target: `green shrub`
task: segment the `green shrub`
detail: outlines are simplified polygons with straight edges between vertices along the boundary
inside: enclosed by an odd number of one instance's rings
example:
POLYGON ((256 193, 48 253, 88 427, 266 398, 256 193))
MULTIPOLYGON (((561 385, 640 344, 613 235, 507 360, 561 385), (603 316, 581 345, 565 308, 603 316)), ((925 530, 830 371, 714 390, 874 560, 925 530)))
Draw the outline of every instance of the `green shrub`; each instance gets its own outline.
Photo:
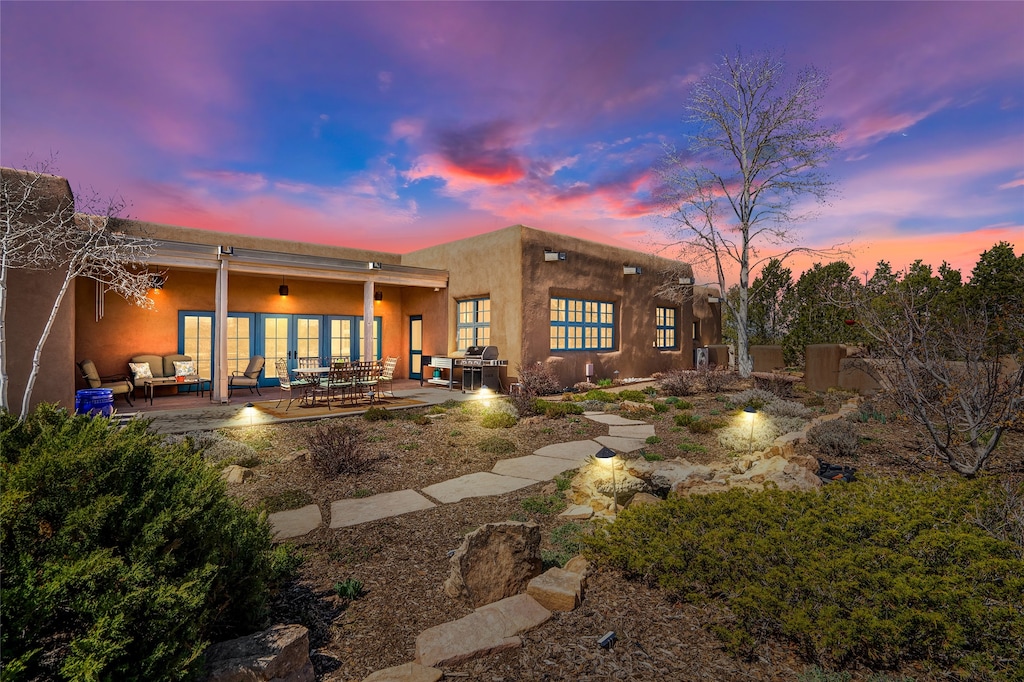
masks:
POLYGON ((654 408, 656 413, 664 413, 670 411, 670 406, 664 402, 653 402, 652 404, 654 408))
POLYGON ((553 479, 556 484, 556 488, 559 492, 563 492, 569 489, 575 474, 575 470, 570 470, 559 474, 553 479))
POLYGON ((662 442, 662 439, 656 435, 652 435, 654 436, 649 436, 645 439, 645 443, 649 445, 653 445, 662 442))
POLYGON ((483 452, 498 455, 503 455, 511 453, 515 451, 516 447, 514 443, 506 439, 499 436, 490 436, 478 442, 478 448, 483 452))
POLYGON ((364 588, 362 582, 353 578, 349 578, 345 580, 334 584, 333 589, 338 596, 349 601, 355 600, 361 597, 364 593, 364 588))
POLYGON ((688 410, 693 409, 694 405, 690 402, 685 400, 679 400, 676 404, 676 408, 679 410, 688 410))
POLYGON ((698 416, 688 413, 674 415, 673 419, 676 426, 682 427, 686 427, 700 418, 698 416))
POLYGON ((644 450, 641 450, 640 453, 643 458, 649 462, 657 461, 661 461, 665 458, 663 456, 657 453, 649 453, 644 450))
POLYGON ((640 390, 630 389, 624 389, 617 394, 620 401, 629 401, 642 403, 646 402, 648 397, 647 394, 640 390))
POLYGON ((585 410, 583 405, 573 402, 549 402, 541 400, 536 400, 536 408, 538 413, 543 414, 549 418, 560 418, 569 415, 576 415, 583 414, 585 410))
POLYGON ((363 419, 370 422, 381 421, 386 421, 392 419, 392 413, 385 408, 373 406, 367 409, 362 415, 363 419))
POLYGON ((267 523, 226 496, 224 482, 187 443, 168 446, 140 420, 119 428, 109 420, 70 416, 63 410, 44 404, 22 421, 0 411, 0 489, 0 548, 3 558, 0 646, 4 657, 4 679, 185 679, 197 672, 207 643, 243 634, 263 626, 268 589, 293 562, 284 551, 274 552, 267 523))
POLYGON ((823 406, 825 403, 824 397, 818 394, 811 394, 804 400, 804 404, 809 407, 814 407, 823 406))
POLYGON ((707 449, 705 446, 698 444, 685 441, 678 444, 678 449, 684 452, 706 453, 707 449))
POLYGON ((703 419, 695 418, 686 426, 692 434, 707 434, 717 429, 724 427, 725 423, 719 420, 713 419, 703 419))
POLYGON ((488 411, 483 416, 481 420, 481 426, 485 428, 510 428, 515 426, 517 422, 516 418, 512 415, 506 412, 488 411))
POLYGON ((808 660, 831 669, 857 665, 886 670, 917 660, 965 679, 1016 679, 1024 632, 1024 561, 1021 546, 995 537, 972 520, 1005 503, 1007 497, 992 481, 924 478, 884 481, 872 479, 805 492, 733 490, 722 494, 673 498, 659 505, 624 510, 604 532, 586 540, 595 559, 661 585, 683 599, 701 603, 713 600, 728 608, 735 619, 718 625, 715 630, 736 653, 747 653, 766 638, 785 638, 808 660))
POLYGON ((577 523, 569 522, 555 528, 551 531, 550 542, 554 549, 541 551, 544 568, 553 566, 564 567, 568 561, 579 554, 581 550, 581 538, 583 534, 583 528, 577 523))
POLYGON ((559 494, 554 494, 550 495, 545 495, 531 496, 522 500, 521 505, 524 510, 530 513, 549 515, 558 513, 562 511, 567 507, 566 502, 563 496, 559 494))
POLYGON ((618 398, 614 393, 595 389, 588 392, 582 396, 582 400, 589 401, 598 401, 604 403, 610 403, 617 402, 618 398))
POLYGON ((604 388, 610 387, 614 385, 614 380, 607 378, 602 378, 597 381, 597 386, 604 388))

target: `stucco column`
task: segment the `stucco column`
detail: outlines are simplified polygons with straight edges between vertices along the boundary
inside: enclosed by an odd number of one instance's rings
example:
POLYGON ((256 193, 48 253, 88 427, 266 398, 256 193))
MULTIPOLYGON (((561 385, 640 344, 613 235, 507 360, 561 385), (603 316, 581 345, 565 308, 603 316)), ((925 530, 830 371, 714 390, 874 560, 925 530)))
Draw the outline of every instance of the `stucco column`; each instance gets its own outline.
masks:
POLYGON ((373 280, 368 280, 364 285, 363 338, 363 346, 361 350, 361 360, 368 361, 375 359, 375 351, 373 339, 374 317, 374 293, 375 285, 373 280))
POLYGON ((211 378, 211 386, 214 401, 222 403, 228 403, 227 341, 228 261, 222 257, 220 261, 216 279, 214 341, 214 360, 215 376, 211 378))

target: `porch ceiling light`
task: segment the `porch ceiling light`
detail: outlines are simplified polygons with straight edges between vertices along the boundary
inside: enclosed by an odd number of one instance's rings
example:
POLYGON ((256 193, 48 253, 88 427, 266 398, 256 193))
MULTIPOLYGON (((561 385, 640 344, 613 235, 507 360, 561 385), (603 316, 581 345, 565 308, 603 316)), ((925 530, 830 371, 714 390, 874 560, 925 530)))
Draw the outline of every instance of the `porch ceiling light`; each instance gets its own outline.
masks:
POLYGON ((375 302, 378 302, 383 301, 383 292, 381 291, 375 291, 374 294, 374 298, 375 302))
POLYGON ((219 245, 218 248, 218 255, 233 255, 234 251, 233 246, 225 245, 219 245))
POLYGON ((285 297, 289 295, 289 289, 288 285, 282 283, 279 287, 279 292, 280 296, 285 297))
POLYGON ((642 269, 640 266, 636 266, 624 265, 623 270, 624 275, 638 275, 642 274, 642 269))
POLYGON ((367 263, 367 269, 373 270, 382 269, 382 263, 380 262, 374 262, 372 261, 367 263))

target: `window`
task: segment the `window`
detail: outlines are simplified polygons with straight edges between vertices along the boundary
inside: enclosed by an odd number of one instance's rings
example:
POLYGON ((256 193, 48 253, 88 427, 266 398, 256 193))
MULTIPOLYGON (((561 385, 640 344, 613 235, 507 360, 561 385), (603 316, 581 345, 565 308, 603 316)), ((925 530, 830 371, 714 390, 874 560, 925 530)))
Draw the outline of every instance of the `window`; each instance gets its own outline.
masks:
POLYGON ((482 346, 490 344, 490 298, 481 298, 461 301, 457 303, 457 350, 465 350, 471 346, 482 346))
POLYGON ((694 320, 692 325, 693 327, 693 340, 700 340, 701 336, 700 321, 698 320, 694 320))
POLYGON ((656 347, 660 349, 672 349, 677 347, 676 332, 676 328, 677 312, 675 308, 661 307, 656 307, 656 347))
POLYGON ((614 304, 609 302, 592 301, 563 298, 552 298, 550 302, 550 350, 612 350, 614 346, 614 304))

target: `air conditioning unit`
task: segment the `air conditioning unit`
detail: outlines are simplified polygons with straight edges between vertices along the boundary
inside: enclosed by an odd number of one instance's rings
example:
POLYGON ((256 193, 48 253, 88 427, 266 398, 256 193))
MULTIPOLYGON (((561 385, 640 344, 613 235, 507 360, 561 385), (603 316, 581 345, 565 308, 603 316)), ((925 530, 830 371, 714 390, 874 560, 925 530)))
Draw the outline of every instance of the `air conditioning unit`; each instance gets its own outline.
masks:
POLYGON ((709 349, 705 347, 694 348, 694 368, 703 367, 707 367, 709 363, 709 349))

